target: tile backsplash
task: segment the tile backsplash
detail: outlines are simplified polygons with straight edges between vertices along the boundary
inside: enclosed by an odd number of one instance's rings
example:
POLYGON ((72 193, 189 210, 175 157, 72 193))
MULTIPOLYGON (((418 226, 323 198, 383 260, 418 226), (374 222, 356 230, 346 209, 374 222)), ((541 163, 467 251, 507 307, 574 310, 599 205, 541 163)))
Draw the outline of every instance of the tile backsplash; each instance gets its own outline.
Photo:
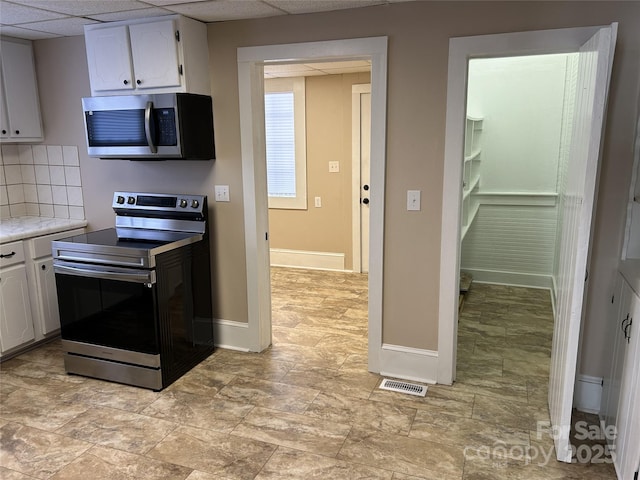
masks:
POLYGON ((0 218, 7 218, 23 216, 36 216, 77 219, 85 219, 78 151, 77 146, 33 145, 2 145, 0 159, 0 218))

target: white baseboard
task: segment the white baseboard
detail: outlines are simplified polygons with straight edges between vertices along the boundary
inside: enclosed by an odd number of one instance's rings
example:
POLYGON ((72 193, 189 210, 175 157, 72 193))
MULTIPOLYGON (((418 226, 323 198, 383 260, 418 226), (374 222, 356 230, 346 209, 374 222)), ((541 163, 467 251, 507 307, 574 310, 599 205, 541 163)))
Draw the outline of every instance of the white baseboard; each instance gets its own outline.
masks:
POLYGON ((270 251, 270 262, 271 266, 278 266, 296 268, 327 270, 345 271, 345 257, 344 253, 338 253, 280 249, 272 248, 270 251))
POLYGON ((239 322, 220 319, 216 319, 214 323, 214 342, 217 347, 246 352, 250 352, 249 328, 248 323, 239 322))
POLYGON ((601 407, 602 385, 603 378, 599 377, 594 377, 586 375, 577 375, 574 392, 574 406, 577 410, 588 413, 597 414, 600 412, 601 407))
POLYGON ((464 268, 460 269, 470 274, 473 278, 473 282, 485 283, 489 283, 536 288, 553 289, 552 275, 532 274, 489 270, 471 269, 462 267, 464 268))
POLYGON ((438 366, 438 352, 434 351, 400 346, 388 344, 383 344, 380 354, 380 375, 431 384, 436 384, 438 366))

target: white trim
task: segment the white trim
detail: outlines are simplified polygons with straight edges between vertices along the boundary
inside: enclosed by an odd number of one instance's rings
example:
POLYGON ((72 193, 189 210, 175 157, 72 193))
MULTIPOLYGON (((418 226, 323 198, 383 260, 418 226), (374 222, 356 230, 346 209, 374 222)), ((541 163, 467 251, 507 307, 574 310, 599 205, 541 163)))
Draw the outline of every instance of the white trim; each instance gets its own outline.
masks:
POLYGON ((601 409, 602 386, 603 378, 579 374, 576 379, 574 394, 574 407, 580 411, 595 414, 599 414, 601 409))
POLYGON ((242 351, 246 352, 250 351, 249 328, 247 323, 233 321, 221 319, 214 320, 215 328, 214 340, 217 347, 234 350, 242 351))
POLYGON ((379 372, 382 341, 383 257, 386 143, 387 69, 387 37, 371 37, 355 39, 237 48, 242 166, 248 315, 249 335, 252 339, 252 351, 262 351, 270 345, 271 323, 268 233, 268 214, 266 206, 266 176, 264 144, 264 113, 263 104, 264 64, 270 62, 297 63, 316 60, 327 61, 354 59, 371 59, 372 104, 371 109, 371 183, 373 187, 370 204, 370 241, 368 363, 370 372, 379 372))
POLYGON ((437 379, 438 357, 438 352, 429 350, 401 346, 389 344, 382 344, 380 364, 380 375, 432 384, 435 384, 437 379))
POLYGON ((582 44, 598 31, 600 27, 583 27, 563 29, 451 38, 449 44, 445 154, 443 186, 440 276, 438 346, 439 356, 438 383, 451 384, 455 378, 459 278, 461 217, 462 162, 464 149, 464 132, 466 113, 467 65, 469 59, 475 57, 506 56, 574 52, 578 51, 582 44))
POLYGON ((352 270, 357 273, 361 273, 362 269, 361 260, 361 211, 360 196, 361 174, 361 94, 371 92, 371 84, 354 84, 352 87, 352 156, 352 270))
POLYGON ((345 253, 339 253, 282 249, 281 249, 271 248, 270 252, 271 266, 324 270, 341 271, 345 271, 345 253))
POLYGON ((485 283, 527 287, 528 288, 539 288, 552 290, 553 286, 552 276, 550 275, 501 271, 462 268, 463 271, 469 273, 472 277, 474 283, 485 283))
POLYGON ((488 192, 478 191, 473 193, 478 200, 480 205, 498 205, 521 206, 556 206, 558 194, 554 192, 544 193, 501 192, 488 192))

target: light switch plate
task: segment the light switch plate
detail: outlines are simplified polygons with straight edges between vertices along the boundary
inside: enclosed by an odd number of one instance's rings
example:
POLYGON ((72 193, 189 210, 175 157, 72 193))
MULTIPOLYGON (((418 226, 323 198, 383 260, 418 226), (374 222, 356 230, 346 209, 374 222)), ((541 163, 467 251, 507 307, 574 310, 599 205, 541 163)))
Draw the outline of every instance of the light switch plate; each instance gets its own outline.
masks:
POLYGON ((420 202, 421 190, 407 190, 407 210, 412 211, 420 211, 420 202))
POLYGON ((330 161, 329 164, 329 172, 334 173, 338 173, 340 170, 339 165, 339 161, 330 161))
POLYGON ((215 197, 215 201, 218 202, 228 202, 230 201, 229 192, 229 186, 227 185, 215 185, 214 187, 215 197))
POLYGON ((321 198, 322 197, 316 196, 314 200, 315 200, 315 207, 318 208, 322 207, 322 203, 321 198))

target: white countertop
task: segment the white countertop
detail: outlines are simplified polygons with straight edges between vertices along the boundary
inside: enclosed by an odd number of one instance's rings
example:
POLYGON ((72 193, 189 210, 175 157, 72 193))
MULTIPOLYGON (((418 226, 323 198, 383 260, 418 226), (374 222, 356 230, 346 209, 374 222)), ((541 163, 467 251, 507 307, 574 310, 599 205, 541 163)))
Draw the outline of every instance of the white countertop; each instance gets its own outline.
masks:
POLYGON ((21 240, 83 227, 87 226, 87 220, 81 220, 30 216, 24 216, 22 217, 4 219, 0 220, 0 244, 21 240))

